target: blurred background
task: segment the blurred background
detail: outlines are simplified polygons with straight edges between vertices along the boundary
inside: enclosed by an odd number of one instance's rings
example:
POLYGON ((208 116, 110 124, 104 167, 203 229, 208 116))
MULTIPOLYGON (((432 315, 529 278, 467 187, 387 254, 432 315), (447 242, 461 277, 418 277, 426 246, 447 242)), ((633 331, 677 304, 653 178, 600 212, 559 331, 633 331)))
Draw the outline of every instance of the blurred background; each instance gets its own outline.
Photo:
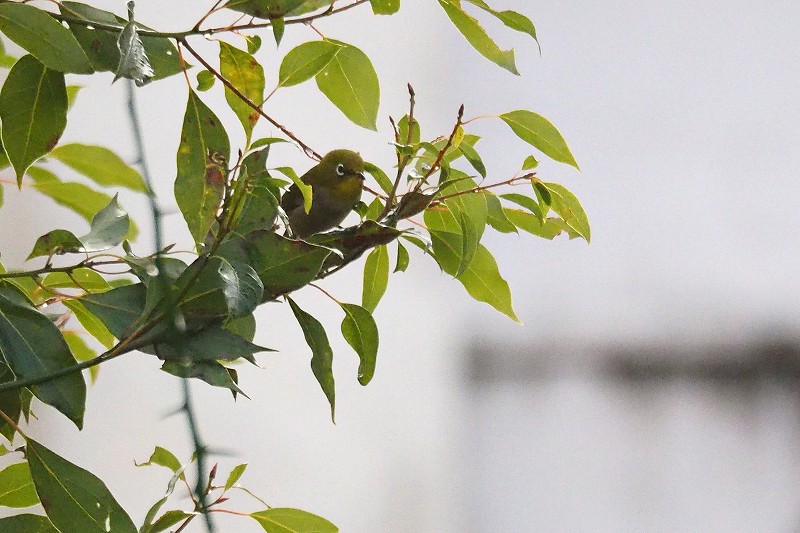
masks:
MULTIPOLYGON (((468 117, 528 108, 550 119, 564 135, 583 171, 543 160, 538 176, 565 185, 581 199, 592 224, 592 244, 490 233, 484 238, 512 289, 521 326, 470 298, 459 284, 417 253, 407 273, 392 275, 388 292, 375 313, 382 336, 377 373, 366 389, 356 382, 357 358, 338 335, 341 310, 313 288, 298 293, 297 301, 326 325, 334 347, 338 423, 331 425, 328 406, 308 367, 310 352, 287 306, 273 303, 260 309, 256 342, 280 350, 257 357, 263 369, 241 368, 240 380, 251 401, 199 383, 193 385, 203 435, 224 471, 241 462, 250 463, 241 483, 274 506, 296 506, 325 516, 346 532, 676 532, 792 532, 800 529, 800 255, 790 241, 799 228, 800 108, 800 5, 792 1, 622 2, 539 2, 495 0, 492 7, 522 11, 535 22, 542 46, 541 57, 533 40, 481 18, 501 46, 516 48, 519 78, 480 58, 460 36, 435 2, 406 1, 395 17, 373 17, 366 6, 316 24, 325 35, 357 45, 371 57, 381 80, 382 98, 378 134, 351 126, 310 83, 277 92, 266 110, 320 152, 346 145, 388 170, 393 163, 388 116, 401 117, 407 109, 406 82, 413 83, 424 138, 448 132, 462 101, 468 117)), ((167 487, 168 470, 136 467, 160 444, 186 459, 192 451, 180 406, 180 384, 148 356, 132 354, 105 364, 90 391, 84 432, 42 405, 30 432, 59 453, 100 476, 138 524, 167 487)), ((185 104, 185 80, 178 76, 138 89, 148 158, 163 206, 174 213, 166 220, 167 240, 187 247, 187 235, 172 196, 176 150, 185 104)), ((105 144, 131 160, 134 152, 125 104, 125 87, 107 74, 71 80, 83 85, 62 142, 105 144)), ((85 225, 42 197, 7 186, 0 221, 0 247, 6 267, 20 267, 34 238, 54 228, 85 225)), ((492 180, 512 177, 530 151, 498 120, 471 123, 492 180)), ((210 2, 139 0, 137 19, 164 30, 190 28, 210 2)), ((259 55, 272 87, 281 58, 293 45, 315 36, 306 27, 291 27, 277 54, 267 32, 259 55)), ((361 268, 355 265, 323 283, 339 300, 360 302, 361 268)), ((218 85, 201 98, 229 124, 233 145, 243 137, 218 85)), ((271 166, 294 165, 300 172, 311 164, 297 149, 282 147, 271 152, 271 166)), ((262 528, 241 518, 216 516, 221 531, 257 532, 262 528)), ((122 204, 143 221, 148 214, 140 197, 122 194, 122 204)), ((243 495, 229 507, 252 512, 264 507, 243 495)), ((105 0, 94 4, 122 14, 124 2, 105 0)), ((134 251, 150 253, 149 235, 145 230, 134 251)), ((195 40, 208 58, 216 54, 216 45, 195 40)), ((255 136, 277 133, 262 123, 255 136)))

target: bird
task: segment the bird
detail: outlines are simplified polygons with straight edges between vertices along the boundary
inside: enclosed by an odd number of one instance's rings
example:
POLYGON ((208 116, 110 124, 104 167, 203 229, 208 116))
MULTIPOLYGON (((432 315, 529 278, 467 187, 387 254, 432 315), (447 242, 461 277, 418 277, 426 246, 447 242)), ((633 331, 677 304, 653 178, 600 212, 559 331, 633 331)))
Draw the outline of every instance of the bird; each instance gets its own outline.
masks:
POLYGON ((307 171, 299 180, 312 187, 312 203, 309 213, 305 212, 303 195, 295 183, 282 195, 280 205, 287 216, 292 235, 301 239, 333 228, 339 225, 354 208, 361 199, 364 167, 364 161, 358 153, 347 149, 336 149, 326 154, 319 163, 307 171))

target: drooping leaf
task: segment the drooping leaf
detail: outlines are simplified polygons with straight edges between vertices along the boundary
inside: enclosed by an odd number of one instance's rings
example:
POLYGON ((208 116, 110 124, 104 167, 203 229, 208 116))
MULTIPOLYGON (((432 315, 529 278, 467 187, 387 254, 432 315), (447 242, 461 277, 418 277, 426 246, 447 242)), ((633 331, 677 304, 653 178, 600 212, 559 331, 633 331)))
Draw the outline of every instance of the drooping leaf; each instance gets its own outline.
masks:
POLYGON ((268 533, 338 533, 339 529, 333 524, 324 518, 302 510, 289 508, 271 508, 266 510, 253 513, 250 516, 256 520, 264 529, 268 533))
POLYGON ((400 0, 370 0, 372 8, 374 14, 379 15, 390 15, 395 13, 399 10, 400 6, 400 0))
POLYGON ((565 140, 555 126, 542 116, 527 110, 515 110, 499 116, 512 130, 518 137, 530 144, 552 159, 569 165, 579 169, 578 165, 568 147, 565 140))
POLYGON ((275 351, 257 345, 226 329, 216 326, 211 326, 198 332, 189 332, 166 339, 156 346, 156 354, 161 358, 167 360, 176 360, 188 362, 205 361, 232 361, 242 358, 256 365, 253 354, 263 351, 275 351))
MULTIPOLYGON (((116 71, 120 63, 121 56, 118 44, 118 38, 127 21, 123 18, 108 12, 83 3, 68 0, 61 2, 60 11, 64 15, 105 25, 118 26, 118 31, 96 29, 89 24, 69 23, 70 29, 97 71, 116 71)), ((144 50, 154 71, 153 80, 161 79, 182 72, 182 64, 175 45, 166 37, 140 36, 144 50)), ((147 26, 137 23, 138 29, 149 30, 147 26)))
POLYGON ((190 89, 177 158, 177 175, 174 188, 176 200, 191 233, 197 243, 202 243, 212 225, 221 202, 227 173, 226 163, 230 153, 230 146, 227 134, 222 124, 216 116, 197 96, 195 92, 190 89))
POLYGON ((437 0, 447 15, 456 27, 473 47, 477 51, 486 58, 514 74, 519 75, 515 63, 513 50, 502 50, 486 32, 476 19, 465 12, 461 5, 461 0, 437 0))
POLYGON ((92 473, 66 460, 32 439, 27 439, 26 450, 32 477, 38 493, 48 517, 59 530, 86 533, 137 533, 136 528, 128 515, 116 501, 104 483, 92 473))
POLYGON ((153 522, 149 527, 141 529, 139 533, 159 533, 167 530, 179 523, 184 521, 188 518, 197 513, 190 513, 180 510, 169 510, 153 522))
POLYGON ((184 378, 196 378, 213 386, 229 389, 235 394, 241 394, 246 397, 247 396, 239 387, 234 377, 235 370, 227 368, 216 361, 190 361, 168 360, 162 364, 161 370, 173 375, 184 378))
POLYGON ((362 306, 372 314, 385 292, 388 284, 389 270, 389 257, 386 245, 381 245, 376 247, 367 257, 364 268, 362 298, 362 306))
POLYGON ((331 418, 335 423, 335 386, 332 368, 333 354, 324 328, 319 321, 299 307, 292 299, 287 297, 290 306, 303 332, 306 342, 312 351, 311 368, 314 375, 328 400, 331 410, 331 418))
POLYGON ((375 165, 369 162, 365 162, 365 171, 371 175, 376 181, 385 193, 389 194, 392 188, 393 184, 384 171, 375 165))
POLYGON ((401 272, 405 272, 408 267, 410 259, 407 249, 398 241, 398 247, 396 265, 393 273, 401 272))
MULTIPOLYGON (((474 299, 487 303, 505 315, 518 322, 512 306, 510 289, 506 281, 501 277, 494 258, 485 246, 479 244, 474 257, 467 268, 456 278, 474 299)), ((436 260, 445 272, 451 275, 456 274, 461 263, 462 238, 454 218, 443 208, 425 210, 425 221, 430 233, 436 260)))
POLYGON ((341 303, 341 307, 345 313, 345 317, 341 325, 341 329, 343 336, 348 343, 358 354, 360 361, 358 372, 358 380, 361 385, 367 385, 371 380, 374 374, 379 340, 377 326, 370 312, 360 306, 353 304, 341 303))
POLYGON ((302 4, 306 0, 229 0, 224 7, 230 9, 250 15, 257 18, 268 19, 275 19, 283 17, 302 4))
POLYGON ((376 130, 377 115, 380 101, 380 93, 378 77, 368 57, 359 49, 351 45, 337 41, 331 41, 341 47, 334 57, 315 77, 319 89, 346 117, 354 123, 367 129, 376 130))
MULTIPOLYGON (((26 379, 44 377, 73 366, 76 362, 60 331, 49 319, 38 311, 17 288, 10 285, 0 285, 0 351, 18 379, 26 379)), ((33 394, 43 402, 54 407, 70 419, 80 428, 82 427, 86 395, 86 386, 80 373, 76 372, 59 378, 47 381, 30 387, 33 394)))
MULTIPOLYGON (((25 55, 12 68, 0 91, 0 118, 2 122, 2 143, 9 160, 15 169, 19 186, 27 168, 35 161, 55 147, 65 128, 68 105, 63 73, 47 68, 33 56, 25 55)), ((39 11, 29 6, 18 4, 0 4, 0 9, 11 7, 23 7, 39 11)))
POLYGON ((588 243, 591 238, 591 233, 589 221, 587 216, 577 197, 563 186, 555 183, 542 183, 551 194, 551 209, 559 215, 566 225, 581 237, 588 243))
MULTIPOLYGON (((93 216, 109 203, 113 198, 109 195, 95 190, 82 183, 72 182, 64 182, 57 180, 37 181, 31 186, 58 204, 71 210, 87 221, 91 222, 93 216)), ((43 169, 36 167, 30 167, 27 174, 33 178, 34 173, 39 174, 43 169)), ((129 233, 128 238, 132 239, 135 233, 129 233)), ((134 225, 131 220, 131 232, 133 232, 134 225)))
POLYGON ((83 74, 89 74, 93 72, 92 66, 80 45, 69 31, 45 11, 26 4, 6 2, 0 5, 0 30, 13 41, 26 50, 35 57, 49 69, 56 71, 83 74))
POLYGON ((339 44, 326 40, 310 41, 299 45, 288 52, 281 63, 279 71, 279 86, 288 87, 304 82, 315 76, 330 63, 342 48, 339 44))
POLYGON ((39 498, 34 487, 31 477, 30 471, 27 461, 10 465, 0 472, 0 506, 18 508, 29 507, 39 503, 39 498))
POLYGON ((127 4, 128 10, 128 20, 118 38, 117 45, 120 52, 120 60, 115 72, 114 82, 122 77, 133 80, 138 87, 145 85, 154 79, 154 71, 150 63, 138 33, 137 25, 134 19, 134 2, 130 0, 127 4))
POLYGON ((46 516, 30 514, 21 514, 4 518, 0 518, 0 531, 6 531, 16 533, 61 533, 50 521, 46 516))
POLYGON ((279 46, 282 40, 283 36, 285 32, 285 21, 283 17, 272 19, 272 24, 273 36, 275 40, 277 46, 279 46))
POLYGON ((539 45, 535 27, 531 21, 525 16, 517 12, 508 10, 498 11, 493 9, 482 0, 463 0, 469 3, 477 6, 496 17, 499 20, 507 27, 520 32, 530 35, 539 45))
POLYGON ((58 146, 50 152, 51 156, 99 184, 108 187, 120 186, 139 192, 148 192, 146 184, 138 171, 123 161, 117 154, 105 147, 75 143, 58 146))
POLYGON ((504 212, 500 201, 497 196, 489 191, 484 190, 483 192, 487 207, 487 223, 496 230, 502 233, 516 233, 518 228, 507 218, 504 212))
POLYGON ((484 178, 486 177, 487 173, 486 169, 479 154, 473 147, 466 143, 459 144, 459 149, 473 168, 484 178))
MULTIPOLYGON (((264 98, 265 81, 263 68, 251 54, 238 49, 220 40, 220 51, 219 55, 221 74, 253 103, 260 105, 264 98)), ((260 116, 256 111, 235 94, 226 85, 225 94, 227 102, 238 118, 244 128, 246 137, 246 144, 249 144, 253 129, 260 116)))

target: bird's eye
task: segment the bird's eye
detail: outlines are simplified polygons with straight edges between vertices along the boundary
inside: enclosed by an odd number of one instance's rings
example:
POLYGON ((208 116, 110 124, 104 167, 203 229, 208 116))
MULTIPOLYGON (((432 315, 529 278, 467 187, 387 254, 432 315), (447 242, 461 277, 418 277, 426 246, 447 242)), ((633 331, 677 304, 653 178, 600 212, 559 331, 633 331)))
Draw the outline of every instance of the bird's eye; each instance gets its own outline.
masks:
POLYGON ((344 176, 345 174, 345 169, 344 164, 340 163, 336 166, 336 173, 340 176, 344 176))

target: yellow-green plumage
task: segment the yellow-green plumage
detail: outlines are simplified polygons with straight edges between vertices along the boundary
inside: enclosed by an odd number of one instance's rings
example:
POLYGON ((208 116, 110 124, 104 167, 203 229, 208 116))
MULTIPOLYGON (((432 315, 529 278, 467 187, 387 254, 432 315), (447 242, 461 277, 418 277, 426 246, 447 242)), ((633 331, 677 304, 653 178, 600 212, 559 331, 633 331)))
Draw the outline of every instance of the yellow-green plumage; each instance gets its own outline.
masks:
POLYGON ((361 198, 364 167, 364 162, 358 153, 343 148, 327 153, 318 164, 306 172, 300 179, 312 187, 312 204, 309 214, 305 212, 302 194, 297 186, 293 184, 281 198, 281 206, 288 218, 292 233, 297 237, 303 238, 313 234, 328 230, 339 225, 355 206, 361 198))

